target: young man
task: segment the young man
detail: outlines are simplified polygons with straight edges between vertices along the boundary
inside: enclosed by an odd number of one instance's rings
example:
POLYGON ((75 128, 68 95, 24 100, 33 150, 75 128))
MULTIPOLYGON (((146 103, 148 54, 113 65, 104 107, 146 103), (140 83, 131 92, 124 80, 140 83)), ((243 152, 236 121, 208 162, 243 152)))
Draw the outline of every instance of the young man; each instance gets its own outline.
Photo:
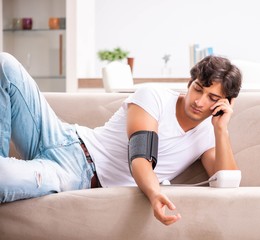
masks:
POLYGON ((180 215, 165 215, 165 206, 172 210, 176 209, 165 195, 160 192, 160 183, 164 180, 171 180, 200 157, 209 176, 221 169, 237 169, 230 145, 227 128, 232 112, 232 107, 240 89, 241 83, 241 72, 225 58, 211 56, 204 59, 192 68, 187 94, 183 95, 170 90, 147 88, 139 89, 126 100, 121 107, 104 126, 93 129, 81 126, 61 122, 49 106, 33 80, 17 60, 7 53, 1 53, 0 58, 0 129, 1 133, 0 152, 0 202, 7 202, 40 196, 63 191, 97 187, 104 187, 138 185, 150 201, 156 218, 163 223, 168 225, 178 220, 180 215), (8 158, 10 136, 25 161, 8 158))

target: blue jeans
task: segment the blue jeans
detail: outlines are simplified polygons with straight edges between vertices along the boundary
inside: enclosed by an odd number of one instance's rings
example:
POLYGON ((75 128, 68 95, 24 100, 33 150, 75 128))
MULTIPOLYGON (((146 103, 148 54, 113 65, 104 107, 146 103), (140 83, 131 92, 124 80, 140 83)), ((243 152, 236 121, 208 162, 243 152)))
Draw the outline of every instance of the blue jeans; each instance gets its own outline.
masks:
POLYGON ((87 188, 90 188, 90 183, 93 172, 91 166, 87 162, 83 151, 80 146, 74 125, 65 123, 59 120, 39 90, 35 82, 17 60, 9 54, 1 52, 0 57, 0 202, 7 202, 35 197, 57 192, 87 188), (23 160, 19 160, 8 157, 9 153, 9 145, 11 138, 23 160))

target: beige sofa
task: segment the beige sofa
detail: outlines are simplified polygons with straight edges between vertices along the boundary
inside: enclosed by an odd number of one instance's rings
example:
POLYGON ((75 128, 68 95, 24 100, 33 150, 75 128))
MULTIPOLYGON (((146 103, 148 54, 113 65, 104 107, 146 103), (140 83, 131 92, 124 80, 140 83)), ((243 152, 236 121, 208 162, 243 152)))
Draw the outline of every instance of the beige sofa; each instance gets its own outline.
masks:
MULTIPOLYGON (((182 216, 181 220, 177 223, 168 227, 163 225, 155 219, 148 201, 141 191, 135 187, 123 187, 74 191, 50 195, 34 199, 20 201, 0 205, 0 240, 7 240, 48 240, 52 239, 59 240, 79 240, 93 239, 122 240, 130 239, 137 240, 152 239, 210 240, 233 239, 240 240, 260 238, 259 218, 260 212, 260 93, 256 92, 241 93, 236 102, 234 114, 231 121, 229 130, 236 159, 242 171, 242 180, 240 188, 231 188, 225 189, 205 187, 177 186, 161 186, 162 190, 174 202, 182 216)), ((63 120, 80 124, 85 124, 91 127, 102 125, 120 105, 127 95, 116 93, 45 93, 47 99, 56 112, 63 120)), ((194 183, 208 179, 200 163, 200 161, 193 165, 183 174, 175 179, 175 183, 194 183)), ((15 155, 13 148, 10 155, 15 155)))

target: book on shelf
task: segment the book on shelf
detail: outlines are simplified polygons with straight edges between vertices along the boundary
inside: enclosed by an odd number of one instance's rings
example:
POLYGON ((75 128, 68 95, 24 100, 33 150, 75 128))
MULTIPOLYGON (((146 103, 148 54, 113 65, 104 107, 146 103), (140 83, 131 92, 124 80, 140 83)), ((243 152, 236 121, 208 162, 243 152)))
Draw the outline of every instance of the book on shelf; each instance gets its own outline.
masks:
POLYGON ((212 55, 213 55, 213 47, 208 47, 200 48, 200 45, 198 44, 193 44, 191 45, 190 46, 190 67, 192 68, 194 65, 207 56, 212 55))

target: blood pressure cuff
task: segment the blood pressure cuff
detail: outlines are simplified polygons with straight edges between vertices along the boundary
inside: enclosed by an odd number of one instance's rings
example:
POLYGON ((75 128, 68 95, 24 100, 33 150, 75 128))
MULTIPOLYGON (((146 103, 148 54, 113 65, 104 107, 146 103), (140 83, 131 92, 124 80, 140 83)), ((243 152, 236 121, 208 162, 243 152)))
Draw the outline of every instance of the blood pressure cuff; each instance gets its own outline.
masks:
POLYGON ((156 132, 152 131, 137 131, 130 136, 128 147, 128 156, 130 168, 131 170, 131 165, 132 161, 136 158, 144 158, 151 162, 152 162, 152 166, 154 170, 157 163, 158 149, 158 136, 156 132))

